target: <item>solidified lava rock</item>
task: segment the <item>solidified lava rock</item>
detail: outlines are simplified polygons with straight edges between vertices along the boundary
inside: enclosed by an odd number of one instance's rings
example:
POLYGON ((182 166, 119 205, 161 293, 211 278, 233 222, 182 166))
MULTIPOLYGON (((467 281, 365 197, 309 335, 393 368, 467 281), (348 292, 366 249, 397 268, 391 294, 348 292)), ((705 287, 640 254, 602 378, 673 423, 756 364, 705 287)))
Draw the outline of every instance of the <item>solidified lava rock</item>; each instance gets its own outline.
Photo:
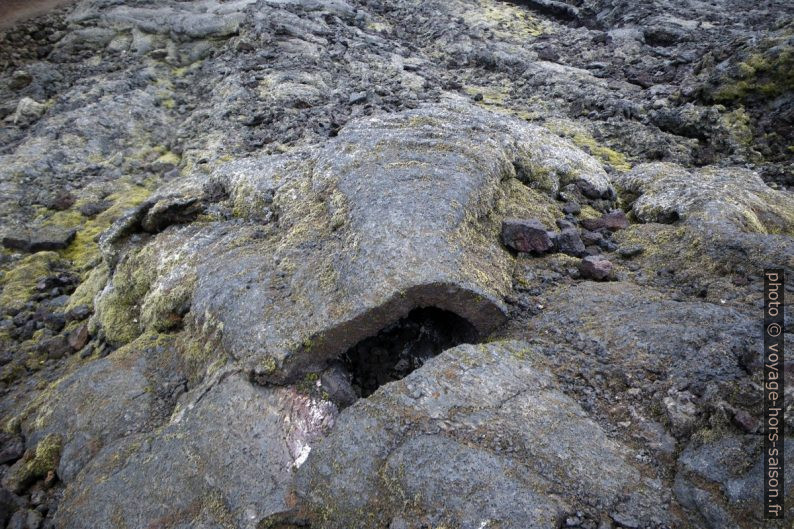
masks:
MULTIPOLYGON (((758 322, 764 268, 794 269, 792 42, 794 4, 787 0, 692 2, 601 0, 99 0, 72 2, 3 2, 42 13, 31 19, 0 15, 0 393, 2 475, 0 526, 62 529, 293 528, 712 528, 761 526, 760 398, 764 364, 758 322), (504 225, 534 230, 531 237, 502 236, 504 225)), ((794 413, 787 408, 783 426, 789 449, 781 457, 794 469, 794 413)), ((787 520, 792 519, 793 472, 786 472, 787 520)))

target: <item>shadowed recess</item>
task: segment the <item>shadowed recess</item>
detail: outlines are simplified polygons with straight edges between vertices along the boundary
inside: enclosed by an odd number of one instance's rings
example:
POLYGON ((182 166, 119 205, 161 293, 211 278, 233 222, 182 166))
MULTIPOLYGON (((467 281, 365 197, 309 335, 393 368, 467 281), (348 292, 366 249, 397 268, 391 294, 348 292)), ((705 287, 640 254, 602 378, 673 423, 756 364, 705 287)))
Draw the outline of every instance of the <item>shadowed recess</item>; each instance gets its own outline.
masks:
POLYGON ((433 307, 414 309, 405 317, 383 329, 376 335, 363 340, 349 349, 342 358, 346 368, 352 376, 353 389, 359 397, 368 397, 383 384, 401 379, 424 364, 428 360, 447 349, 463 343, 473 343, 479 338, 475 327, 465 319, 451 312, 433 307))

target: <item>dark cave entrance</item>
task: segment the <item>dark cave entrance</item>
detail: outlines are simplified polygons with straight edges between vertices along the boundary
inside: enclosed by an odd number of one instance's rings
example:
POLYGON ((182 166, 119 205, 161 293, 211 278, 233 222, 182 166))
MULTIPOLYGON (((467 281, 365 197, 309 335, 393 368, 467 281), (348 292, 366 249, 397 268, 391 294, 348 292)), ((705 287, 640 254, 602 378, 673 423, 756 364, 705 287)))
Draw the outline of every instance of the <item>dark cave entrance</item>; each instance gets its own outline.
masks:
POLYGON ((346 370, 350 374, 353 391, 360 397, 368 397, 383 384, 401 379, 444 350, 465 343, 477 342, 478 334, 474 326, 465 319, 451 312, 432 307, 414 309, 405 317, 383 329, 376 335, 363 340, 349 349, 341 358, 346 370))

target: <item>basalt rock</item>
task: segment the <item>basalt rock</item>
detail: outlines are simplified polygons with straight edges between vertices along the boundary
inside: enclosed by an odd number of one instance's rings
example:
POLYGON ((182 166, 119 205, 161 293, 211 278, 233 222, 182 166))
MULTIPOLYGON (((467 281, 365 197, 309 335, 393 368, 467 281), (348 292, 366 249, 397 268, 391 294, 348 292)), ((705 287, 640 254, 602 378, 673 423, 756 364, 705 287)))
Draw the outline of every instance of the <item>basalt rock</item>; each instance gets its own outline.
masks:
POLYGON ((222 346, 261 380, 293 380, 302 372, 319 369, 359 340, 371 335, 419 307, 436 307, 460 315, 484 335, 506 318, 502 299, 509 289, 513 257, 498 243, 501 220, 520 211, 548 219, 559 209, 549 195, 564 184, 585 179, 595 188, 609 189, 604 173, 593 159, 543 129, 483 111, 462 102, 451 101, 447 105, 361 120, 345 127, 335 140, 320 148, 277 157, 242 160, 223 166, 208 176, 198 176, 163 189, 115 225, 101 240, 107 262, 116 269, 98 301, 96 318, 108 340, 120 344, 146 329, 164 328, 188 311, 187 324, 198 333, 213 329, 220 333, 222 346), (532 190, 515 179, 517 166, 523 175, 543 170, 545 192, 532 190), (143 245, 126 243, 131 234, 155 225, 163 232, 143 245), (205 213, 199 222, 191 222, 201 208, 205 213), (216 198, 210 189, 223 189, 216 198))
POLYGON ((552 249, 554 245, 546 227, 539 221, 535 219, 524 220, 518 219, 507 219, 502 222, 501 236, 502 242, 509 248, 519 252, 541 254, 546 252, 552 249))
POLYGON ((313 441, 334 423, 334 407, 328 403, 318 403, 289 389, 266 389, 254 386, 238 373, 225 373, 208 386, 202 388, 177 411, 169 424, 148 433, 129 436, 107 447, 96 456, 68 490, 54 521, 58 527, 85 528, 125 526, 148 527, 163 525, 170 527, 195 527, 210 526, 255 527, 260 519, 287 508, 286 492, 296 461, 304 460, 313 441), (126 493, 131 490, 137 491, 133 496, 126 493))
POLYGON ((298 505, 265 522, 277 520, 328 527, 416 525, 444 523, 463 528, 475 528, 494 523, 507 528, 535 528, 560 526, 568 512, 585 511, 595 520, 609 512, 629 512, 645 523, 652 519, 674 523, 674 515, 666 510, 658 494, 658 484, 644 477, 632 462, 631 451, 607 437, 573 400, 561 393, 555 380, 542 361, 543 352, 523 342, 499 342, 477 346, 460 345, 431 360, 424 367, 342 412, 332 433, 316 445, 310 458, 299 470, 294 490, 298 505), (561 489, 553 484, 574 481, 577 485, 561 489), (555 442, 536 443, 542 437, 555 442))
MULTIPOLYGON (((72 2, 34 0, 0 5, 0 225, 7 242, 0 256, 0 404, 4 483, 20 495, 0 486, 0 524, 50 528, 477 527, 757 528, 759 511, 762 350, 757 326, 764 268, 794 270, 792 175, 792 3, 784 0, 695 2, 600 0, 553 1, 449 0, 98 0, 72 2), (513 218, 539 220, 559 252, 514 255, 500 241, 502 221, 513 218), (616 282, 593 282, 577 269, 582 256, 607 256, 616 282), (57 5, 46 13, 22 21, 13 10, 57 5)), ((784 419, 787 437, 794 433, 794 404, 784 419)))

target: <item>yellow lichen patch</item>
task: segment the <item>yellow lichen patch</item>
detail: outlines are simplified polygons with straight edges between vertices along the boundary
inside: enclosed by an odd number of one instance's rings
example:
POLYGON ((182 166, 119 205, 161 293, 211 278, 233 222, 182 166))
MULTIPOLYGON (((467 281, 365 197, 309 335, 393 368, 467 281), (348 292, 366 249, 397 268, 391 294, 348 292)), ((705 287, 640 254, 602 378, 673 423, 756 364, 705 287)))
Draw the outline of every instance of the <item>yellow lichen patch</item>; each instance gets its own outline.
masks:
POLYGON ((579 214, 579 218, 582 220, 589 219, 594 219, 602 217, 603 214, 592 207, 588 205, 583 205, 579 214))
POLYGON ((38 479, 46 477, 49 472, 54 472, 59 462, 63 442, 60 435, 50 434, 42 439, 33 451, 26 452, 22 459, 13 465, 6 476, 6 483, 12 491, 19 493, 38 479))
POLYGON ((26 257, 7 272, 0 282, 3 288, 0 294, 0 306, 17 306, 25 303, 36 291, 36 285, 39 280, 49 275, 53 267, 58 264, 60 260, 58 254, 54 252, 39 252, 26 257))
POLYGON ((171 151, 167 151, 159 157, 156 162, 164 164, 179 165, 181 158, 180 156, 171 151))
POLYGON ((527 9, 509 3, 499 2, 492 0, 483 0, 476 3, 474 7, 463 14, 463 19, 469 27, 481 27, 488 28, 500 39, 524 40, 533 37, 537 37, 544 33, 544 23, 532 16, 527 9))
POLYGON ((780 42, 788 37, 771 38, 763 44, 764 48, 748 55, 744 61, 737 64, 735 78, 730 78, 723 80, 714 93, 714 100, 727 103, 742 100, 752 95, 760 95, 766 97, 775 97, 787 91, 794 89, 794 47, 786 43, 780 42))
POLYGON ((622 246, 641 246, 645 249, 640 256, 634 258, 634 262, 640 265, 648 276, 653 277, 657 271, 667 267, 673 267, 676 271, 676 277, 686 277, 696 282, 697 278, 723 275, 725 271, 721 264, 710 258, 704 248, 704 240, 698 236, 697 232, 688 227, 663 224, 649 223, 647 224, 633 224, 628 229, 619 231, 615 235, 616 242, 622 246))
POLYGON ((508 87, 503 85, 497 88, 490 86, 482 86, 470 85, 464 87, 464 91, 469 95, 473 97, 479 94, 483 96, 483 98, 479 103, 484 106, 492 106, 490 105, 500 106, 504 104, 510 93, 508 87))
POLYGON ((564 216, 557 202, 544 193, 530 188, 514 178, 506 180, 504 185, 507 190, 507 195, 497 208, 502 211, 505 217, 536 218, 542 222, 551 229, 555 226, 555 220, 564 216))
POLYGON ((80 284, 72 294, 66 307, 67 311, 79 306, 84 305, 91 307, 93 306, 93 301, 97 294, 101 291, 108 279, 108 267, 104 263, 90 270, 87 278, 80 284))
POLYGON ((110 208, 91 219, 87 219, 74 209, 52 213, 42 219, 44 225, 53 225, 78 229, 74 242, 60 252, 63 257, 71 261, 76 270, 83 271, 98 264, 100 255, 97 239, 109 226, 127 210, 142 203, 152 192, 149 188, 128 183, 118 182, 120 190, 110 195, 106 199, 114 203, 110 208))
POLYGON ((106 290, 96 307, 99 320, 105 332, 107 341, 112 344, 124 344, 130 342, 141 333, 141 327, 139 322, 141 301, 148 291, 156 275, 156 271, 151 264, 157 261, 152 257, 153 247, 149 246, 134 254, 116 269, 110 289, 106 290))
POLYGON ((559 135, 570 139, 579 147, 588 151, 592 155, 598 158, 603 162, 608 164, 618 171, 626 172, 632 169, 631 165, 628 161, 626 155, 599 143, 586 128, 570 120, 551 120, 545 123, 546 128, 559 135))

